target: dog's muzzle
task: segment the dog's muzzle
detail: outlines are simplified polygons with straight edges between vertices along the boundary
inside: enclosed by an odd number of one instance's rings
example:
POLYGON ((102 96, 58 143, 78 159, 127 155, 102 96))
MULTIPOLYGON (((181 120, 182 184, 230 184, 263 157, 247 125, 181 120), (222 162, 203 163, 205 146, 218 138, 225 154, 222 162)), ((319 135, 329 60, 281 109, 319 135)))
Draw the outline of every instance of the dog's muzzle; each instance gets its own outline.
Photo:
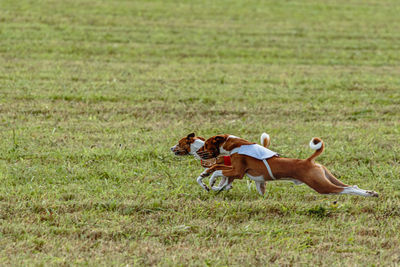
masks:
POLYGON ((178 146, 174 146, 170 148, 171 152, 175 154, 173 155, 180 156, 186 155, 189 153, 185 150, 182 150, 177 147, 178 146))

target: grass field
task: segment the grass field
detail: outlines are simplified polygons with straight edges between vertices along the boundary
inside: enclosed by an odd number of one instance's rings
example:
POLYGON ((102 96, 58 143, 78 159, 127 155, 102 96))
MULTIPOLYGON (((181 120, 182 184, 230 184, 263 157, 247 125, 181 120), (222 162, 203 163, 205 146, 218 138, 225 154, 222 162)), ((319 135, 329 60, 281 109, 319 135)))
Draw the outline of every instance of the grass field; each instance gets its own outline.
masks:
POLYGON ((0 265, 217 265, 300 265, 367 266, 400 265, 400 142, 400 3, 396 1, 361 0, 323 1, 138 1, 74 0, 22 1, 0 0, 0 265), (257 142, 263 130, 272 136, 272 149, 287 157, 305 158, 312 154, 307 144, 314 135, 325 140, 326 150, 317 160, 326 166, 343 182, 379 192, 380 198, 367 198, 345 195, 319 195, 306 186, 298 186, 285 182, 269 183, 265 197, 258 196, 253 182, 250 186, 247 178, 235 182, 232 190, 218 195, 203 191, 194 180, 202 170, 198 161, 188 157, 176 158, 168 150, 177 140, 191 132, 206 137, 222 133, 229 133, 257 142))

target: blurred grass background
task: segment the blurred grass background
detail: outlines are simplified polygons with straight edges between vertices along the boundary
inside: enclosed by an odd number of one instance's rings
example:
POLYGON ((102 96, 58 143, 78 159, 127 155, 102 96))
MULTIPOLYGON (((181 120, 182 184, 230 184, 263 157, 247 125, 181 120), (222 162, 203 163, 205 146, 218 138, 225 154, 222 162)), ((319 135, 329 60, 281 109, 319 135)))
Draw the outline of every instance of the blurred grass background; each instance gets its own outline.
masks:
POLYGON ((267 265, 396 265, 400 262, 399 245, 399 122, 400 106, 399 75, 400 5, 395 1, 113 1, 0 1, 0 262, 4 265, 267 265), (236 181, 233 190, 219 195, 202 191, 195 181, 202 168, 193 158, 176 158, 168 150, 177 140, 191 132, 206 137, 221 133, 229 133, 257 142, 263 130, 272 136, 272 149, 284 156, 304 158, 311 154, 307 145, 312 136, 323 137, 327 150, 317 159, 346 183, 381 193, 379 200, 350 196, 321 196, 307 187, 281 182, 269 184, 264 198, 257 195, 254 185, 248 187, 247 181, 236 181))

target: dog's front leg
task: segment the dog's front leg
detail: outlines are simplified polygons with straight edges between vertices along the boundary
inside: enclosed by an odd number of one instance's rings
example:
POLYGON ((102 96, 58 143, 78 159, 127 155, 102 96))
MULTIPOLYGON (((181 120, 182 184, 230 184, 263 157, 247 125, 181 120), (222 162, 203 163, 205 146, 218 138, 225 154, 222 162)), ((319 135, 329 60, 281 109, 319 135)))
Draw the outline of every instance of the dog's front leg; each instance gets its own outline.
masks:
POLYGON ((232 183, 234 179, 232 179, 228 177, 227 178, 229 179, 226 179, 223 185, 217 188, 215 188, 215 192, 216 190, 218 195, 221 191, 226 190, 230 190, 232 187, 232 183))
POLYGON ((210 175, 206 172, 210 169, 207 169, 201 173, 196 180, 197 180, 197 182, 201 187, 207 191, 209 191, 209 188, 204 184, 202 180, 206 177, 210 175))
POLYGON ((226 182, 227 177, 226 177, 222 174, 222 170, 216 170, 212 175, 209 182, 209 186, 210 186, 212 190, 217 191, 223 184, 224 186, 225 180, 226 182), (217 177, 222 177, 221 181, 218 187, 214 187, 214 185, 216 181, 217 177))
MULTIPOLYGON (((202 188, 208 191, 209 191, 209 188, 203 183, 203 179, 216 171, 221 170, 231 170, 232 168, 232 166, 228 166, 221 164, 214 164, 213 166, 203 171, 197 179, 197 181, 202 188)), ((214 183, 216 178, 217 177, 214 177, 214 183)))
POLYGON ((223 190, 228 190, 232 187, 232 183, 234 180, 235 179, 242 179, 245 173, 245 170, 242 168, 233 168, 229 170, 225 170, 221 173, 225 176, 228 177, 228 178, 224 185, 220 188, 218 190, 217 194, 221 192, 223 190))

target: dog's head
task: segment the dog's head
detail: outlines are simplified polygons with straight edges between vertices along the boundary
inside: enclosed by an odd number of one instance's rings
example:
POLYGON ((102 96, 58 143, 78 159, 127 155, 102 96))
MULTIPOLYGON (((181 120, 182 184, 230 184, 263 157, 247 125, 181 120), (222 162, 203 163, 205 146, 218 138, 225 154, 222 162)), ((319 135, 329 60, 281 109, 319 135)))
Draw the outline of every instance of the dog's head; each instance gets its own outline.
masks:
POLYGON ((182 156, 191 154, 192 155, 196 155, 195 153, 203 146, 204 142, 205 139, 201 137, 196 137, 194 133, 192 133, 179 140, 177 145, 171 147, 171 151, 176 155, 178 156, 182 156))
POLYGON ((228 135, 218 135, 210 138, 205 141, 204 146, 197 151, 197 154, 203 159, 215 158, 219 156, 221 153, 221 147, 226 141, 228 137, 228 135))

